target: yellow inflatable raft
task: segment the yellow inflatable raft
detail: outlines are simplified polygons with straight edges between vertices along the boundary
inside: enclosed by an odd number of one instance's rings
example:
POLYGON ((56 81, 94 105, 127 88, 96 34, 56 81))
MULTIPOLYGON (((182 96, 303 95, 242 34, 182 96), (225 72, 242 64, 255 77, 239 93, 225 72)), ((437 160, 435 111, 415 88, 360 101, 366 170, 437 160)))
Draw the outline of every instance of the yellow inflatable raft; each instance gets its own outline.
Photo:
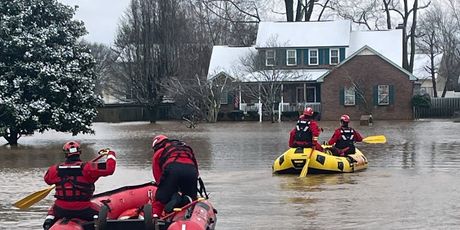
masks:
POLYGON ((367 158, 357 148, 355 154, 349 155, 345 157, 333 156, 329 151, 323 152, 315 150, 312 152, 312 148, 290 148, 275 160, 272 167, 273 173, 282 174, 299 174, 305 164, 306 160, 311 152, 310 161, 308 167, 308 173, 318 174, 321 173, 350 173, 366 169, 368 166, 367 158))

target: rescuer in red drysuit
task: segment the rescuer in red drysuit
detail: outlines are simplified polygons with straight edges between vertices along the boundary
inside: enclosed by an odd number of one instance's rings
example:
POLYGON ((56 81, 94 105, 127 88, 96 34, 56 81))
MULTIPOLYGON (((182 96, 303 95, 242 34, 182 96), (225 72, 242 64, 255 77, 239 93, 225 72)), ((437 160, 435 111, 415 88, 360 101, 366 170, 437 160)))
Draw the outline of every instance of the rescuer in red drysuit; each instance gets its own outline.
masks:
POLYGON ((46 173, 44 177, 45 182, 50 185, 56 184, 55 193, 56 200, 54 204, 49 210, 43 226, 45 230, 49 228, 59 219, 64 218, 77 218, 85 220, 92 221, 94 216, 98 214, 99 207, 97 207, 89 200, 92 198, 95 188, 95 183, 99 177, 112 175, 116 167, 116 161, 115 152, 106 149, 99 151, 99 154, 107 154, 107 158, 106 162, 100 163, 92 161, 88 162, 81 162, 80 157, 81 151, 79 142, 71 141, 64 144, 63 149, 66 158, 65 162, 51 166, 46 173))
POLYGON ((332 136, 328 142, 329 145, 335 145, 331 149, 334 155, 344 156, 355 153, 355 147, 354 142, 361 142, 363 139, 359 132, 349 126, 350 118, 347 114, 342 115, 340 119, 341 127, 337 128, 332 136))
POLYGON ((162 217, 166 204, 170 201, 173 196, 179 192, 183 195, 186 195, 193 200, 197 200, 197 192, 198 166, 192 148, 187 145, 182 141, 170 139, 163 135, 158 135, 153 138, 152 146, 154 153, 153 152, 152 165, 153 175, 158 187, 155 196, 155 200, 152 205, 152 212, 154 216, 162 217))
POLYGON ((297 122, 296 127, 291 130, 290 133, 289 143, 289 147, 294 148, 301 147, 308 148, 313 147, 317 150, 322 151, 324 150, 318 142, 319 134, 320 134, 320 130, 317 123, 313 118, 314 111, 311 107, 307 107, 299 118, 297 122))

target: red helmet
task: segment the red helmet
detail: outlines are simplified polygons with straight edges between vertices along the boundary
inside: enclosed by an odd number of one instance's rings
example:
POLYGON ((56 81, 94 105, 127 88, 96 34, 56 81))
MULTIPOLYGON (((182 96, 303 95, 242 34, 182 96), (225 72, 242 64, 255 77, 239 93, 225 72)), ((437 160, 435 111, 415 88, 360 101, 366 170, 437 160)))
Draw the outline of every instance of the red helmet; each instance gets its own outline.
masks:
POLYGON ((340 121, 346 122, 346 123, 350 122, 350 117, 349 116, 345 114, 346 115, 342 115, 340 118, 340 121))
POLYGON ((154 148, 160 144, 162 142, 167 139, 168 139, 168 137, 164 135, 160 135, 162 134, 155 136, 152 141, 152 148, 154 148))
POLYGON ((63 150, 67 157, 72 155, 81 154, 80 144, 78 142, 74 141, 69 141, 63 145, 63 150))
POLYGON ((303 115, 310 116, 312 116, 314 112, 312 108, 310 107, 309 107, 305 108, 305 110, 303 111, 303 115))

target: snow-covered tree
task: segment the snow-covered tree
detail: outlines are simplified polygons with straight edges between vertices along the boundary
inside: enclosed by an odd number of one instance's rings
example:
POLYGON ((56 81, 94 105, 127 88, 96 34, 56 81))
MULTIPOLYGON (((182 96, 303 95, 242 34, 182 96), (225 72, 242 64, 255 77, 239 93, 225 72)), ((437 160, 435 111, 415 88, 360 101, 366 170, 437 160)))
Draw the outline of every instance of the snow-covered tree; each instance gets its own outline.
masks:
POLYGON ((0 134, 11 144, 17 144, 17 140, 24 134, 30 134, 36 131, 42 132, 52 129, 63 132, 70 132, 74 135, 81 133, 94 133, 90 125, 97 114, 96 106, 100 104, 100 99, 94 92, 95 84, 94 59, 90 54, 88 49, 77 40, 86 33, 83 23, 72 19, 75 9, 60 3, 55 0, 9 0, 0 2, 0 134))

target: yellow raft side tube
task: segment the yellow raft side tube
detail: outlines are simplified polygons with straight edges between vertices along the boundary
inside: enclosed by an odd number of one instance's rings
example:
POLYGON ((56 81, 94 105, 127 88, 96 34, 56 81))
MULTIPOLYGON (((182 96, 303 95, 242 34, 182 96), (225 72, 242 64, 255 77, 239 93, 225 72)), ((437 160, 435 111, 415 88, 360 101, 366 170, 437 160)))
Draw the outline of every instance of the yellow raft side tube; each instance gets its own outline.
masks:
MULTIPOLYGON (((311 154, 308 173, 350 173, 366 169, 368 167, 368 163, 367 159, 360 150, 356 149, 356 153, 345 157, 334 156, 330 154, 315 150, 311 154)), ((300 173, 305 163, 308 156, 312 150, 311 148, 290 148, 275 160, 272 167, 273 173, 284 174, 296 174, 300 173)))

